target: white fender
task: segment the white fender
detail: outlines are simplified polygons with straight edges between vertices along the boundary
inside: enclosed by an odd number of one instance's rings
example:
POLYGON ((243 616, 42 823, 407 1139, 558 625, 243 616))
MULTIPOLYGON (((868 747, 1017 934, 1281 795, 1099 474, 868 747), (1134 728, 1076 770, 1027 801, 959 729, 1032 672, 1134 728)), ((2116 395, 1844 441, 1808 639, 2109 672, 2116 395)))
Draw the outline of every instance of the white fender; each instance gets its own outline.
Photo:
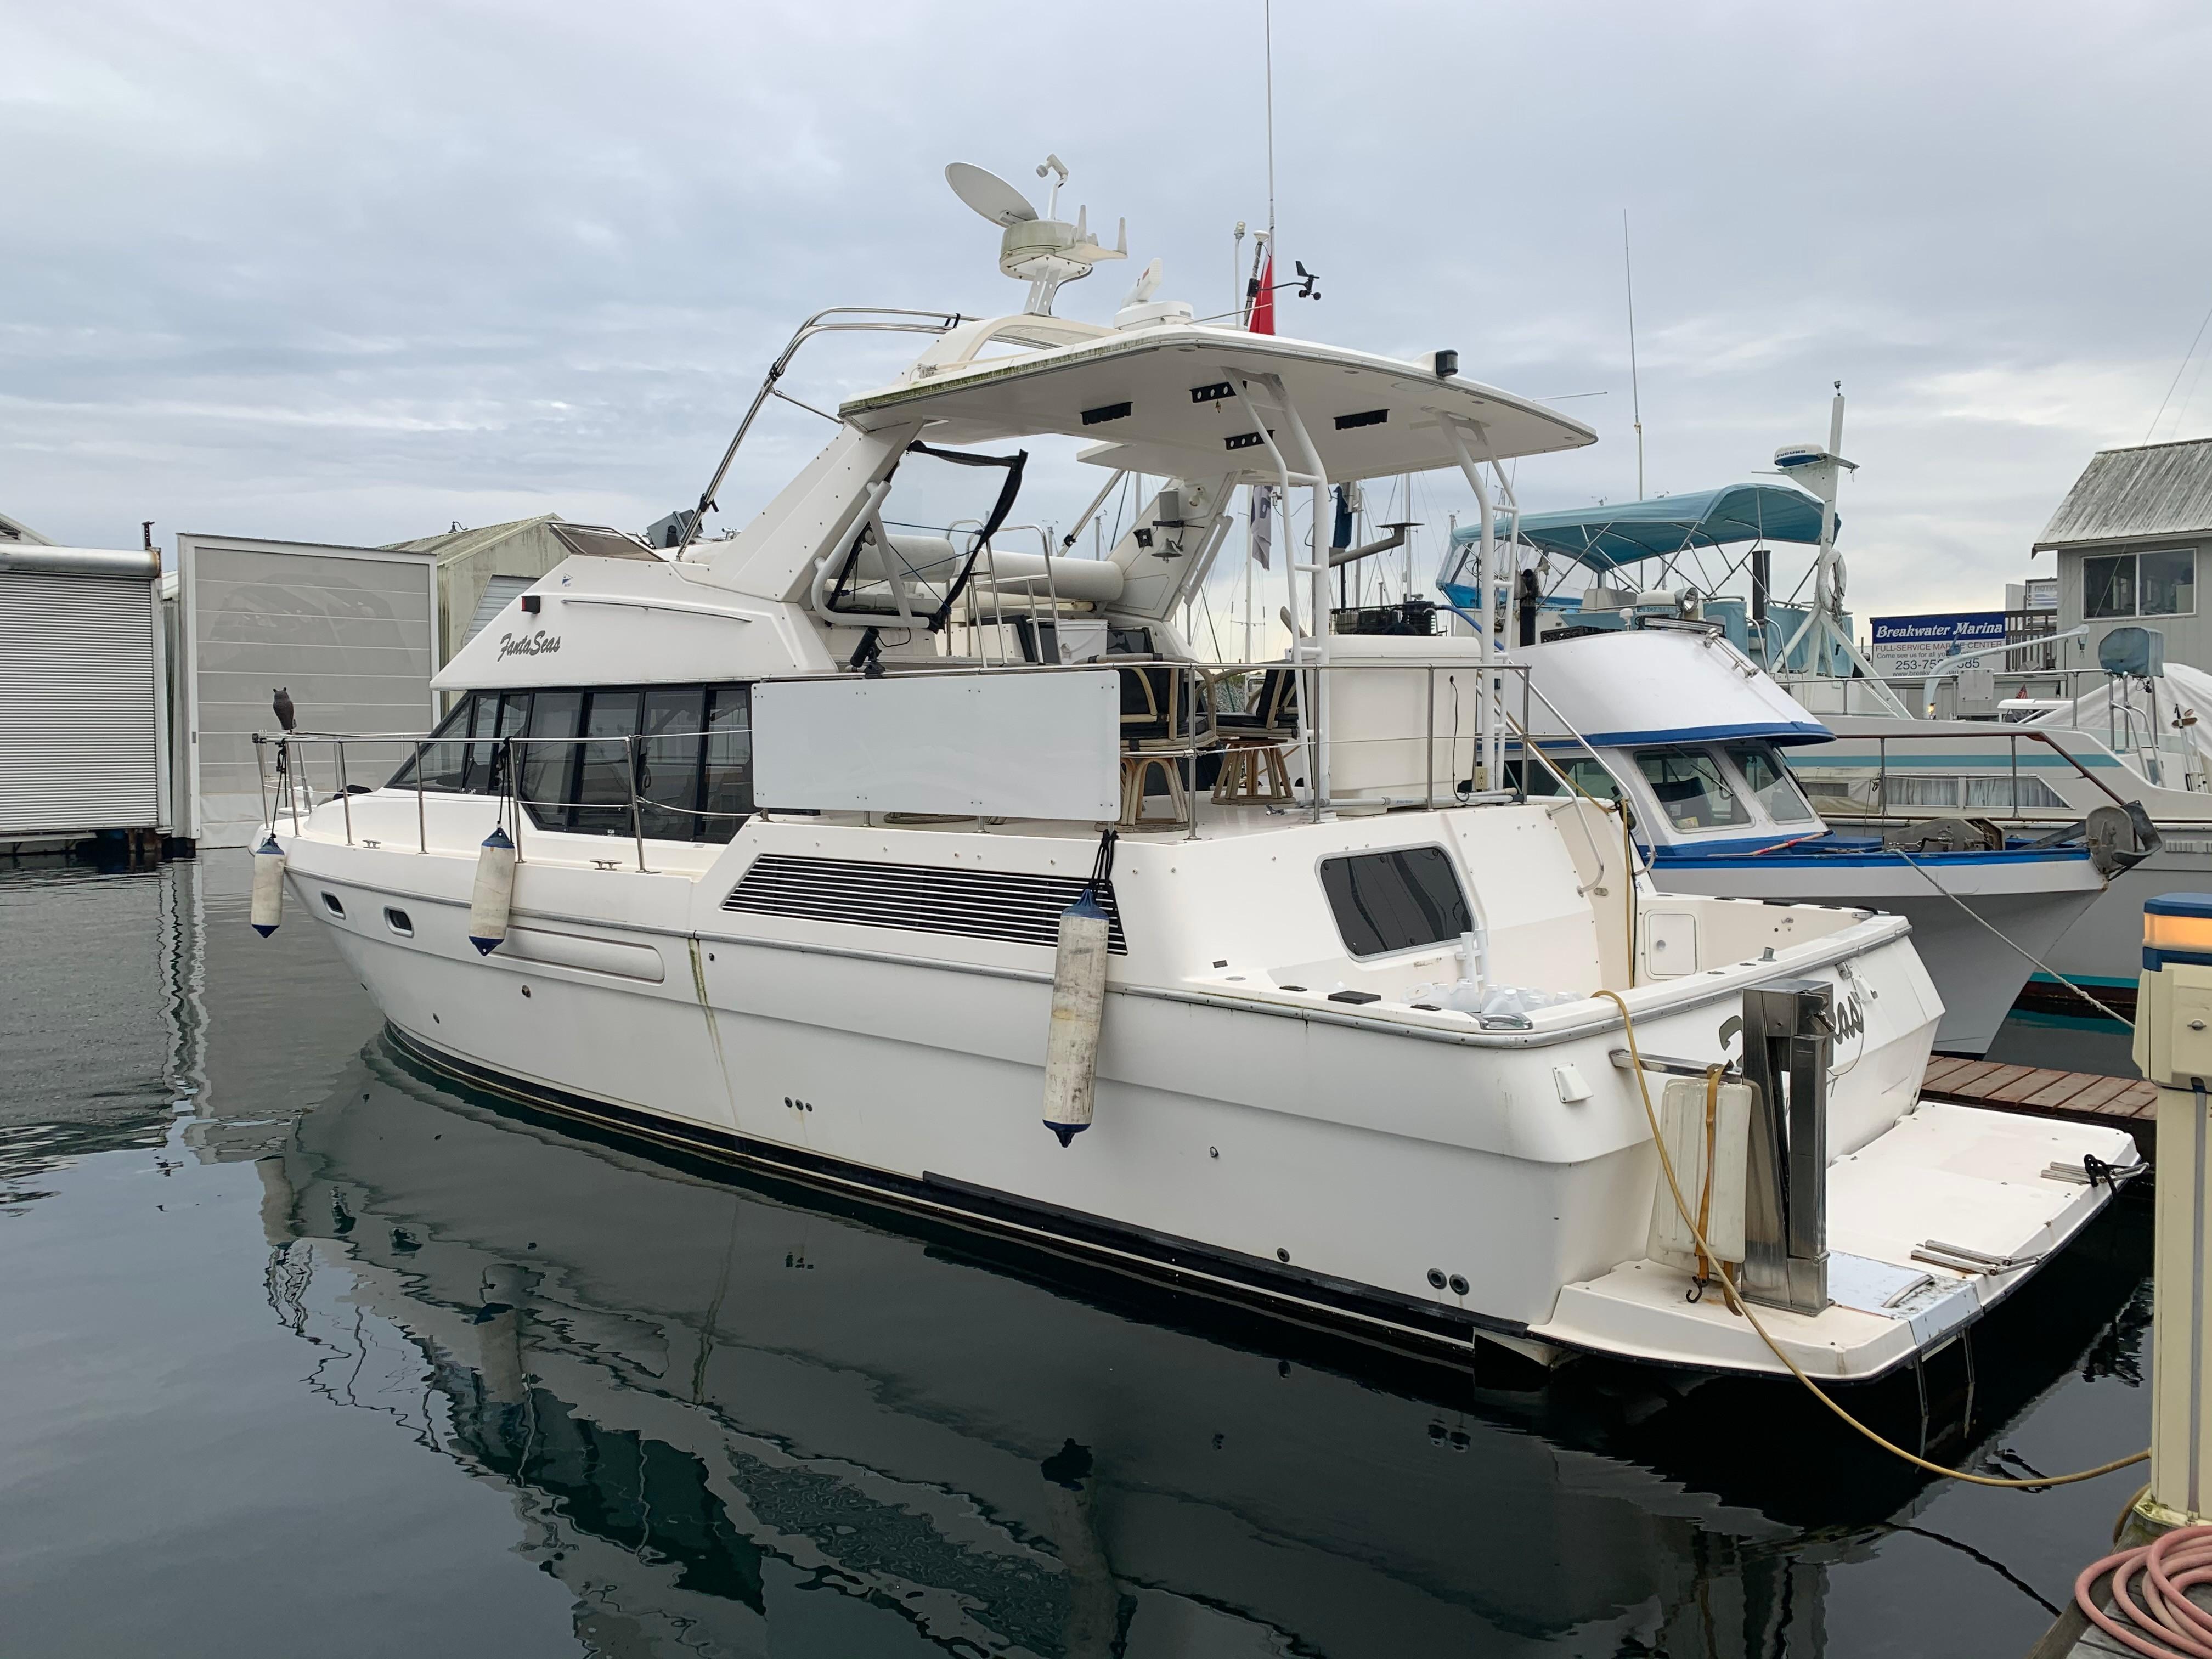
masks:
POLYGON ((288 861, 272 831, 256 849, 253 856, 250 921, 255 931, 265 939, 281 925, 284 876, 288 861))
POLYGON ((1109 938, 1109 920, 1089 889, 1060 918, 1045 1069, 1044 1122, 1065 1146, 1092 1121, 1095 1073, 1103 1011, 1109 938))
POLYGON ((486 957, 500 945, 507 935, 511 911, 517 850, 502 827, 495 827, 482 844, 472 892, 469 928, 470 941, 486 957))

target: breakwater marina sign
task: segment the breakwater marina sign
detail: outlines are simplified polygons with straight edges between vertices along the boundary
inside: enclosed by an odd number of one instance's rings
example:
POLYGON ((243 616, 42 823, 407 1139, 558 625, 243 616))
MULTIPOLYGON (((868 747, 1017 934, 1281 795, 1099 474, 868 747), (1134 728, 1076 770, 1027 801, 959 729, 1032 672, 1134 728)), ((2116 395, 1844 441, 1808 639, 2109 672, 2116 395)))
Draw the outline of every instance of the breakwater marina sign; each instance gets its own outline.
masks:
POLYGON ((1997 611, 1874 617, 1871 623, 1870 656, 1878 672, 1884 677, 1903 678, 1935 672, 1950 658, 2007 643, 2007 613, 1997 611))

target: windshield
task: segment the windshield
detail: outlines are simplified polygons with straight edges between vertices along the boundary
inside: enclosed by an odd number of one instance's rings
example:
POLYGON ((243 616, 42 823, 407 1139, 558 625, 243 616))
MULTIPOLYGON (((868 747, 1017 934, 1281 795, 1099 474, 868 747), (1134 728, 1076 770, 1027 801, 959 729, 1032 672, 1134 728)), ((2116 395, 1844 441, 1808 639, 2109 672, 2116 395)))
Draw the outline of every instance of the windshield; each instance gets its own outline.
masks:
POLYGON ((1814 822, 1816 816, 1770 743, 1749 742, 1725 745, 1725 751, 1741 775, 1753 797, 1774 823, 1784 824, 1814 822))
POLYGON ((1643 750, 1636 754, 1637 763, 1675 830, 1693 831, 1749 823, 1752 817, 1730 786, 1716 757, 1701 750, 1670 747, 1643 750))

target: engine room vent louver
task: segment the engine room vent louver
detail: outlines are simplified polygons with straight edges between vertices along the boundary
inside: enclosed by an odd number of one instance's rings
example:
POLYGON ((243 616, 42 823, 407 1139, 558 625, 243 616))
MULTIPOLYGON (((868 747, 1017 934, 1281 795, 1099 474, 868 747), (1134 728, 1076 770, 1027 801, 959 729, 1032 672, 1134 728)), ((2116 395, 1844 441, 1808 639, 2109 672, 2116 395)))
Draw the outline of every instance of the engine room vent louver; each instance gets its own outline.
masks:
MULTIPOLYGON (((884 864, 766 854, 756 860, 723 903, 725 910, 989 939, 1052 949, 1056 945, 1058 920, 1086 885, 1084 878, 899 864, 884 864)), ((1110 881, 1099 896, 1109 922, 1109 952, 1127 954, 1126 939, 1110 881)))

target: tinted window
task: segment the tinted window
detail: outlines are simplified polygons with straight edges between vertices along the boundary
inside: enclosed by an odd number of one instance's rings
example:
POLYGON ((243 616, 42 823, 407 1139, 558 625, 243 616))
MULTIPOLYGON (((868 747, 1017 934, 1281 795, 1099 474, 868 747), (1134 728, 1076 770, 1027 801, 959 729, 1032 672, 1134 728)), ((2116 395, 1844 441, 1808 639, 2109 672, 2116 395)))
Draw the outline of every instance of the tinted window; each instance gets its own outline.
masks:
POLYGON ((1671 747, 1637 751, 1637 763, 1674 827, 1679 830, 1695 830, 1748 823, 1751 817, 1728 782, 1716 759, 1705 750, 1671 747))
POLYGON ((750 812, 753 805, 750 776, 750 687, 740 684, 708 687, 709 706, 702 805, 705 813, 703 840, 727 842, 744 815, 750 812))
POLYGON ((641 691, 633 689, 591 691, 582 736, 599 741, 580 744, 579 776, 572 799, 577 803, 572 819, 574 829, 606 834, 631 834, 633 829, 630 808, 633 753, 629 739, 640 732, 641 691))
POLYGON ((536 741, 525 744, 520 790, 535 823, 545 828, 567 827, 580 745, 550 739, 573 738, 578 732, 585 693, 576 690, 553 690, 537 692, 528 735, 536 741))
MULTIPOLYGON (((1528 763, 1527 793, 1532 796, 1547 797, 1567 793, 1585 794, 1602 802, 1618 799, 1619 787, 1612 775, 1600 762, 1588 756, 1547 755, 1544 759, 1528 763), (1564 775, 1576 787, 1571 791, 1556 775, 1564 775)), ((1509 784, 1518 778, 1522 762, 1514 761, 1506 763, 1509 784)))
POLYGON ((701 729, 705 687, 651 687, 644 695, 639 756, 639 794, 645 804, 640 815, 645 836, 670 839, 699 839, 698 820, 692 810, 699 799, 702 740, 701 729))
POLYGON ((1750 743, 1726 745, 1726 751, 1741 772, 1752 793, 1772 821, 1779 824, 1810 822, 1815 816, 1770 744, 1750 743))
POLYGON ((1473 929, 1472 915, 1453 866, 1443 849, 1431 847, 1325 859, 1321 865, 1321 880, 1348 951, 1358 958, 1452 940, 1473 929))
POLYGON ((392 779, 392 787, 416 789, 418 758, 421 774, 420 787, 427 790, 459 791, 464 788, 467 744, 451 739, 467 736, 472 728, 475 697, 471 693, 462 699, 439 724, 416 758, 410 758, 392 779))
MULTIPOLYGON (((466 692, 423 746, 421 787, 446 792, 505 793, 504 747, 494 739, 513 738, 520 794, 536 826, 627 836, 633 834, 632 784, 640 800, 635 825, 653 838, 727 842, 751 809, 750 688, 726 684, 466 692)), ((416 789, 417 765, 411 758, 392 778, 390 787, 416 789)))

